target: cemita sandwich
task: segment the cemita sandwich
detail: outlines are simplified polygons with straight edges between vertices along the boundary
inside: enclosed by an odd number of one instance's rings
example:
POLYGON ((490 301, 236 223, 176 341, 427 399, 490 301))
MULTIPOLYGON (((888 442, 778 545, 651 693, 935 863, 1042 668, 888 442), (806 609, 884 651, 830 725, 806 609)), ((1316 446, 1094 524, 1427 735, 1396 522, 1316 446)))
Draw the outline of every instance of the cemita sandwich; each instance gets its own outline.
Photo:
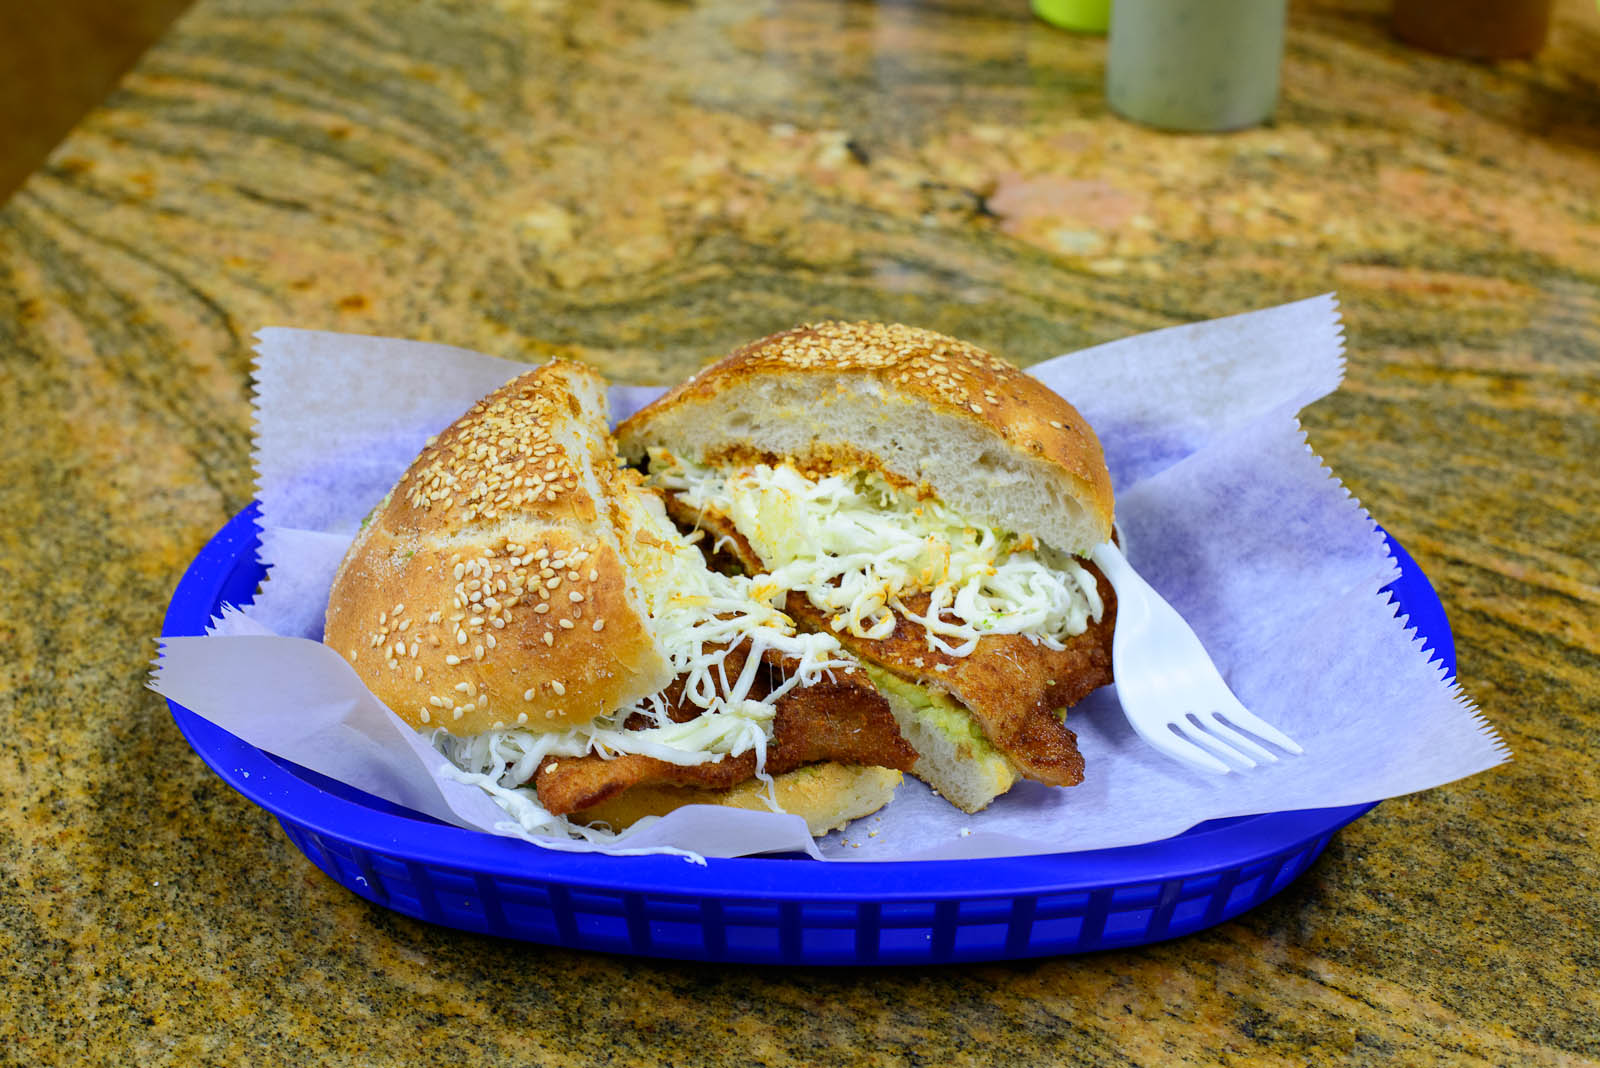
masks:
POLYGON ((516 379, 484 399, 428 444, 363 526, 336 575, 327 611, 324 641, 346 657, 372 692, 412 727, 432 734, 435 746, 530 832, 599 838, 691 802, 777 808, 803 816, 817 835, 885 805, 914 757, 884 702, 832 634, 799 632, 789 618, 752 592, 752 579, 712 572, 699 549, 668 520, 660 496, 619 463, 608 426, 604 381, 580 365, 557 361, 516 379))
POLYGON ((1083 761, 1062 712, 1108 681, 1115 600, 1108 582, 1083 555, 1111 537, 1113 498, 1099 442, 1080 415, 1051 390, 985 351, 937 333, 898 325, 830 322, 783 332, 748 345, 694 376, 621 425, 616 432, 624 459, 648 467, 648 481, 668 494, 668 510, 682 525, 709 533, 711 548, 757 579, 752 589, 814 633, 832 636, 862 661, 918 755, 913 771, 963 810, 978 811, 1022 777, 1064 787, 1082 781, 1083 761))

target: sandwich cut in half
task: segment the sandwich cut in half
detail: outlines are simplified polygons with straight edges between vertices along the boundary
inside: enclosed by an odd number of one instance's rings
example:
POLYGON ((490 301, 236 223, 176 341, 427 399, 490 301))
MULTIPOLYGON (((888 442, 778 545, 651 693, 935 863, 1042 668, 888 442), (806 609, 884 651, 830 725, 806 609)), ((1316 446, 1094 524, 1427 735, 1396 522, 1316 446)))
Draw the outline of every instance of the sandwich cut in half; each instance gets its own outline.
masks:
POLYGON ((826 322, 782 332, 736 350, 624 422, 616 431, 622 454, 668 494, 668 511, 683 526, 707 531, 709 548, 758 579, 755 589, 811 631, 833 635, 864 664, 919 756, 912 771, 958 807, 975 813, 1023 778, 1063 787, 1082 782, 1084 763, 1063 711, 1111 680, 1111 638, 1117 606, 1109 583, 1083 555, 1112 537, 1113 498, 1099 440, 1075 409, 1048 388, 980 348, 937 333, 901 325, 826 322))
POLYGON ((883 701, 833 635, 800 632, 782 612, 751 594, 751 579, 712 572, 700 550, 668 520, 661 497, 620 464, 608 426, 604 381, 584 366, 557 360, 514 380, 482 400, 429 443, 363 525, 335 577, 326 614, 325 642, 345 656, 371 691, 411 727, 431 734, 436 748, 530 832, 602 840, 639 820, 697 802, 777 809, 803 816, 817 835, 885 805, 914 758, 883 701))

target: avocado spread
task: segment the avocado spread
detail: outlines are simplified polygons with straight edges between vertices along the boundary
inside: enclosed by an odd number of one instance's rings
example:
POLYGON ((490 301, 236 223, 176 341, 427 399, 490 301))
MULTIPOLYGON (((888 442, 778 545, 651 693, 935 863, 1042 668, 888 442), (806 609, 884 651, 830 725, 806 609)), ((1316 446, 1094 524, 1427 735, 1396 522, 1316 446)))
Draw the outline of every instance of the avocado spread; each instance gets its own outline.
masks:
POLYGON ((949 696, 901 678, 880 667, 863 662, 861 666, 875 686, 887 695, 893 695, 910 705, 919 720, 949 738, 959 746, 969 747, 973 757, 986 757, 996 752, 978 724, 967 710, 949 696))

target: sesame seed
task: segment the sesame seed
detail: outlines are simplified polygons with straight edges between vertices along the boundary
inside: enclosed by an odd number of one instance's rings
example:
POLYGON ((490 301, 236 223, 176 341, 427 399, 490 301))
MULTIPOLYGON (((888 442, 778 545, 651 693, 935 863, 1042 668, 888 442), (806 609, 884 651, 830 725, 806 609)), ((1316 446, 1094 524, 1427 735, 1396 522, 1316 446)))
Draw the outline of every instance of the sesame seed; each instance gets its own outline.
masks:
POLYGON ((605 621, 602 619, 596 619, 592 625, 592 631, 599 632, 604 629, 605 621))
POLYGON ((436 695, 428 697, 429 704, 435 707, 442 708, 446 706, 444 700, 436 695))
POLYGON ((553 680, 550 685, 552 689, 557 696, 564 696, 566 692, 565 686, 559 681, 553 680))
POLYGON ((485 654, 485 647, 480 644, 474 646, 473 653, 474 660, 482 660, 485 654))
POLYGON ((461 658, 454 654, 447 654, 445 658, 447 665, 454 666, 461 664, 461 658))
POLYGON ((422 709, 420 712, 420 719, 422 723, 426 724, 431 722, 431 713, 426 709, 422 709))
POLYGON ((453 719, 460 720, 464 714, 464 709, 458 707, 453 709, 452 712, 453 719))
POLYGON ((418 665, 414 667, 413 675, 414 681, 419 682, 423 680, 424 674, 422 666, 418 665))
POLYGON ((573 622, 569 619, 564 618, 559 620, 559 624, 562 629, 567 629, 569 630, 574 628, 573 622))
POLYGON ((526 724, 528 721, 527 712, 519 712, 516 722, 520 725, 526 724))
POLYGON ((573 603, 581 603, 584 599, 584 595, 577 591, 571 591, 569 594, 569 600, 573 603))
POLYGON ((552 646, 554 642, 554 637, 553 632, 547 631, 544 634, 544 641, 547 646, 552 646))
POLYGON ((530 688, 530 689, 525 690, 522 696, 525 702, 530 702, 534 700, 536 693, 534 689, 530 688))

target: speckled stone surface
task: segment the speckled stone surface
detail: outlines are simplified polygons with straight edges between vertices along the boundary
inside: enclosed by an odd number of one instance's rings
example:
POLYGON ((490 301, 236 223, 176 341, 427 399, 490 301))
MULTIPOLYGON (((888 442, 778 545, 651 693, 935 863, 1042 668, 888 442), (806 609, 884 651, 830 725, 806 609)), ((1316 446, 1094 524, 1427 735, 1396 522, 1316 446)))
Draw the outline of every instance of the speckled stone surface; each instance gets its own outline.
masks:
POLYGON ((1483 65, 1414 53, 1390 41, 1380 0, 1295 3, 1277 122, 1239 135, 1168 137, 1110 117, 1099 92, 1104 41, 1053 32, 1016 3, 487 2, 440 5, 314 0, 201 0, 0 214, 0 865, 0 1064, 592 1064, 837 1065, 1246 1064, 1571 1065, 1600 1061, 1600 623, 1600 17, 1586 0, 1559 3, 1550 44, 1538 61, 1483 65), (199 546, 250 498, 249 336, 261 324, 287 324, 434 339, 519 358, 570 353, 619 377, 671 379, 734 343, 820 315, 897 319, 946 330, 1026 362, 1129 333, 1333 290, 1341 294, 1350 341, 1347 385, 1306 415, 1313 445, 1431 575, 1455 624, 1462 680, 1517 753, 1510 766, 1388 804, 1345 830, 1308 874, 1260 909, 1194 937, 1133 951, 1017 964, 861 972, 693 966, 559 951, 435 929, 366 903, 333 884, 191 754, 144 678, 169 591, 199 546))

